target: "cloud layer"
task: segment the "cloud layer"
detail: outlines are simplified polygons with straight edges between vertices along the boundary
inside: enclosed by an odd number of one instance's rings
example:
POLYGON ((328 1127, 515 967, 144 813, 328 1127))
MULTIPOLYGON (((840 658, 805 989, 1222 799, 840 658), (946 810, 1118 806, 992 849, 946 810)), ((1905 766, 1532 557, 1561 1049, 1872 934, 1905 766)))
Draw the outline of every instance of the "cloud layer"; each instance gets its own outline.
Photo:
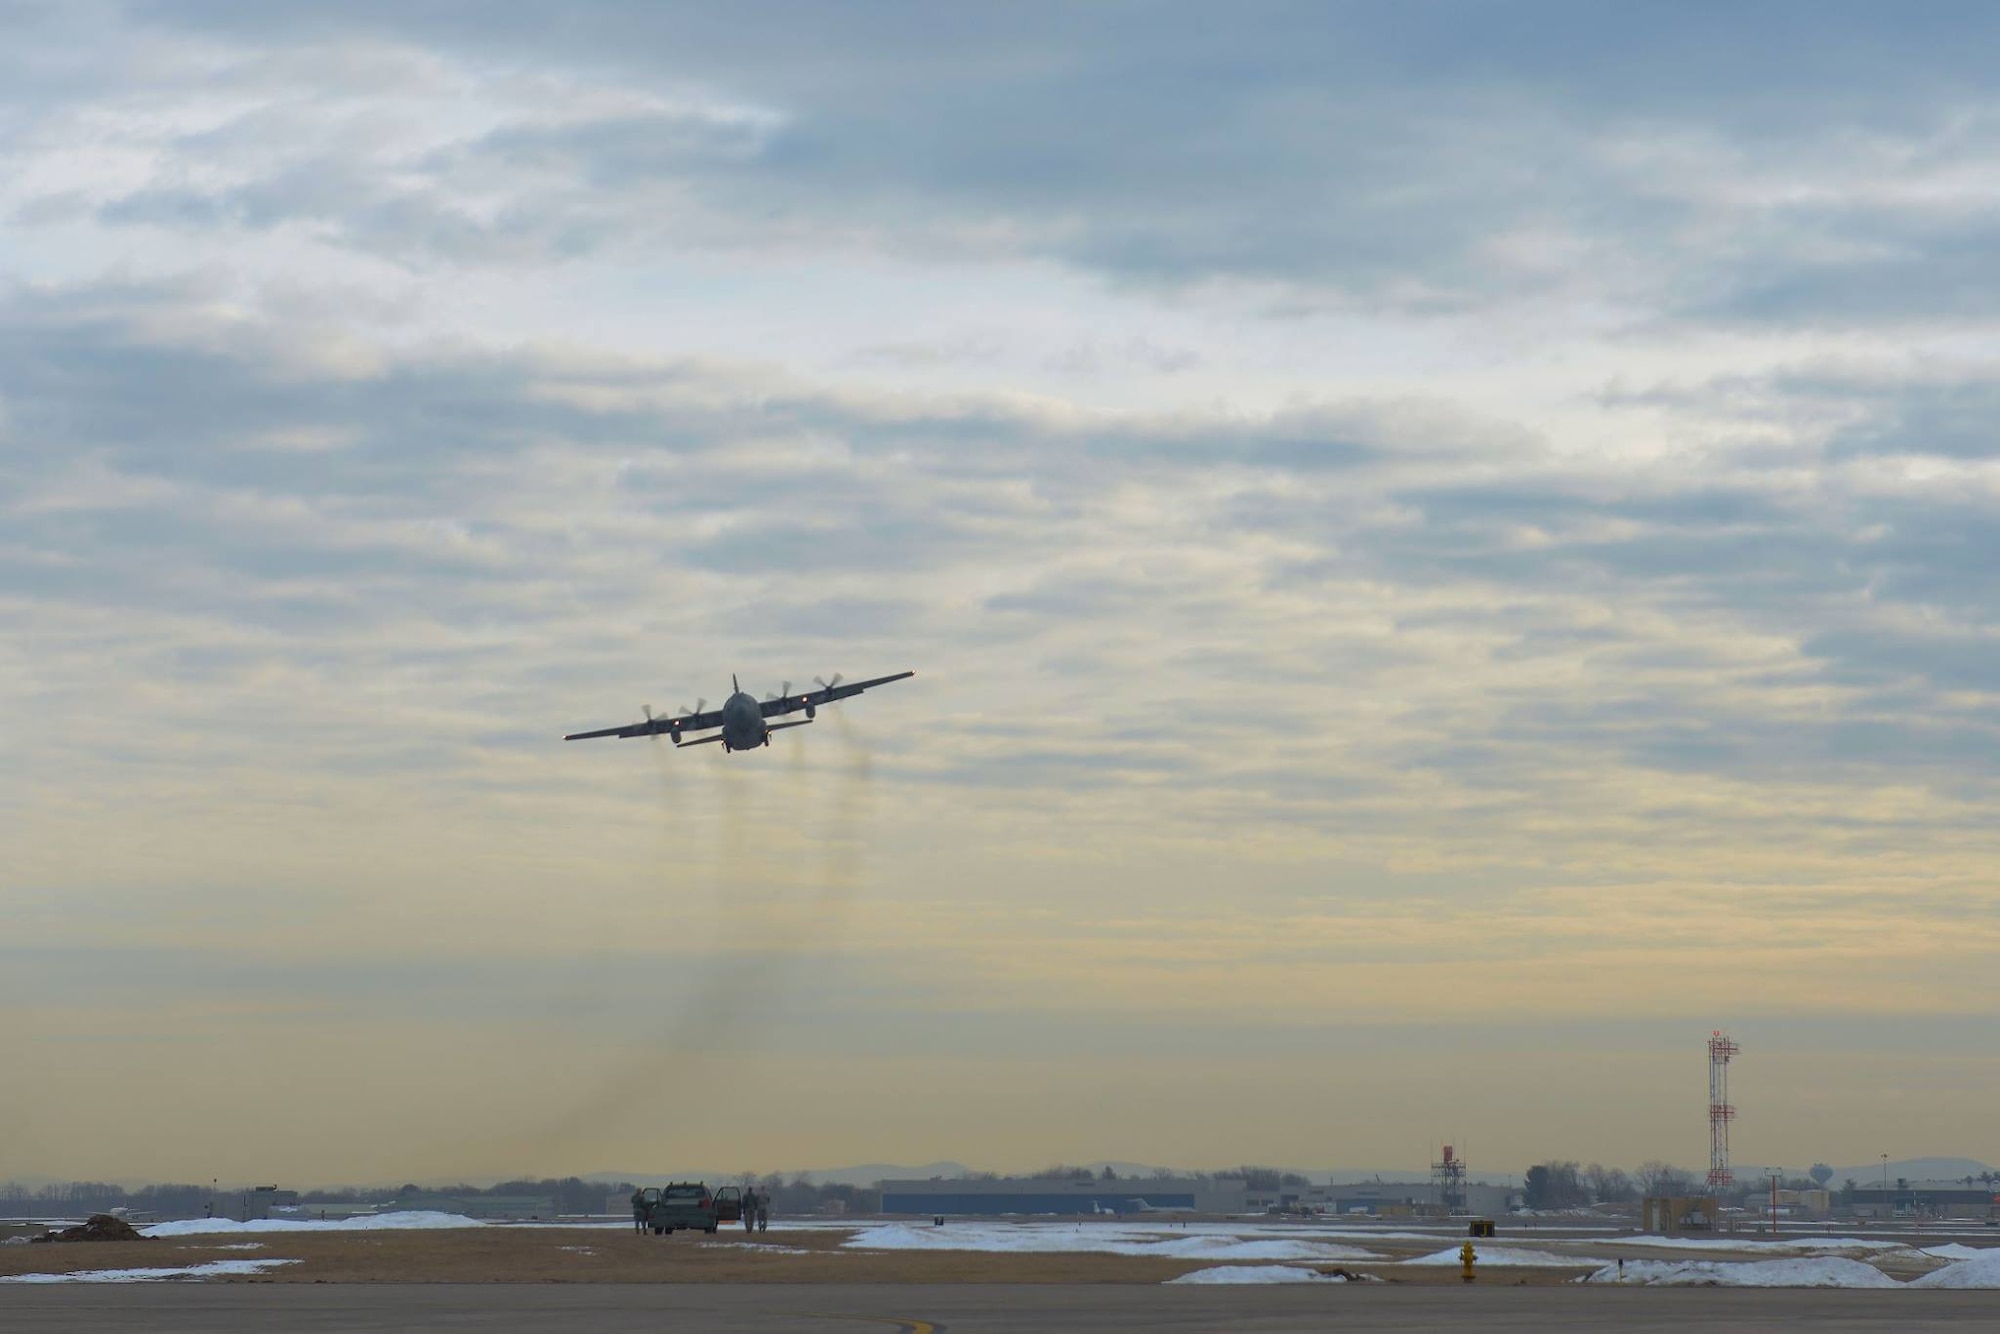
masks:
MULTIPOLYGON (((1983 1071, 1912 1124, 1910 1149, 1977 1153, 1995 1053, 1952 1026, 1991 1011, 2000 702, 1992 181, 1983 10, 1947 31, 1817 8, 1715 23, 1668 6, 1618 20, 1550 4, 1498 33, 1494 11, 1269 9, 1241 22, 1164 6, 980 13, 613 7, 556 27, 540 9, 27 8, 0 78, 0 204, 14 261, 0 296, 0 682, 6 700, 3 1057, 58 1091, 46 1109, 5 1108, 30 1170, 193 1172, 76 1115, 135 1058, 181 1098, 192 1156, 232 1153, 222 1074, 236 1061, 318 1072, 369 1046, 423 1090, 414 1138, 342 1095, 314 1154, 265 1135, 237 1170, 337 1174, 580 1168, 646 1151, 646 1128, 597 1113, 629 1061, 768 1059, 781 1090, 825 1104, 826 1125, 690 1125, 690 1161, 947 1156, 1317 1160, 1332 1095, 1299 1072, 1319 1055, 1370 1061, 1409 1092, 1339 1114, 1356 1159, 1417 1161, 1408 1128, 1449 1115, 1431 1047, 1454 1023, 1488 1025, 1451 1058, 1493 1078, 1541 1024, 1737 1025, 1753 1047, 1885 1014, 1942 1035, 1899 1058, 1983 1071), (909 668, 920 676, 750 760, 552 738, 746 686, 909 668), (1300 1087, 1286 1114, 1157 1109, 1178 1060, 1300 1087), (461 1140, 451 1111, 511 1058, 552 1087, 461 1140), (956 1132, 878 1111, 884 1083, 952 1078, 956 1132)), ((1596 1081, 1521 1082, 1485 1132, 1494 1158, 1699 1156, 1700 1110, 1669 1042, 1596 1081)), ((1885 1128, 1832 1118, 1803 1064, 1766 1106, 1769 1158, 1810 1130, 1833 1160, 1885 1128)), ((1569 1055, 1623 1051, 1616 1031, 1574 1032, 1569 1055)))

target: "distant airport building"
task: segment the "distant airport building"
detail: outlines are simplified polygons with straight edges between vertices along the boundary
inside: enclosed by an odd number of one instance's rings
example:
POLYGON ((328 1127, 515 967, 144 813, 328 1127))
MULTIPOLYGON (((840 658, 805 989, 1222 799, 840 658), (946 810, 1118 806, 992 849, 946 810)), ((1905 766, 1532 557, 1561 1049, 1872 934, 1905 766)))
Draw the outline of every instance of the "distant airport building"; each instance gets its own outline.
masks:
POLYGON ((296 1191, 282 1190, 273 1184, 220 1192, 212 1198, 208 1211, 212 1216, 239 1221, 256 1221, 271 1218, 275 1209, 281 1215, 297 1207, 299 1197, 296 1191))
POLYGON ((1643 1232, 1666 1236, 1680 1236, 1695 1233, 1711 1233, 1720 1229, 1722 1222, 1719 1200, 1713 1196, 1665 1197, 1645 1197, 1641 1202, 1640 1227, 1643 1232))
MULTIPOLYGON (((1383 1217, 1420 1216, 1443 1212, 1436 1185, 1429 1181, 1386 1182, 1379 1181, 1283 1186, 1272 1190, 1247 1192, 1247 1212, 1310 1212, 1337 1215, 1363 1215, 1383 1217)), ((1521 1202, 1521 1187, 1465 1182, 1461 1188, 1465 1196, 1464 1211, 1476 1216, 1509 1212, 1521 1202)))
POLYGON ((883 1213, 923 1215, 1131 1215, 1162 1211, 1236 1215, 1247 1211, 1247 1193, 1242 1179, 1161 1177, 1114 1179, 1081 1176, 1067 1179, 1011 1178, 936 1178, 925 1180, 886 1180, 880 1183, 883 1213))
MULTIPOLYGON (((398 1196, 393 1204, 379 1206, 378 1212, 401 1211, 428 1211, 486 1220, 548 1220, 558 1216, 557 1200, 552 1196, 528 1195, 514 1196, 490 1195, 462 1196, 438 1192, 418 1192, 398 1196)), ((620 1198, 620 1210, 629 1211, 629 1195, 620 1198)))
MULTIPOLYGON (((1776 1209, 1778 1217, 1823 1217, 1831 1211, 1832 1193, 1824 1189, 1793 1190, 1780 1188, 1776 1193, 1776 1209)), ((1761 1218, 1771 1211, 1771 1199, 1768 1192, 1756 1190, 1753 1186, 1744 1197, 1743 1210, 1746 1216, 1761 1218)))
POLYGON ((1856 1183, 1850 1198, 1854 1214, 1865 1217, 1924 1217, 1986 1220, 2000 1215, 2000 1193, 1995 1192, 2000 1183, 1983 1181, 1975 1177, 1969 1182, 1962 1179, 1944 1181, 1897 1179, 1893 1185, 1856 1183))
MULTIPOLYGON (((1131 1215, 1165 1211, 1228 1215, 1286 1212, 1391 1217, 1432 1215, 1442 1211, 1431 1181, 1291 1185, 1252 1191, 1241 1178, 1162 1177, 1106 1179, 1081 1176, 1073 1178, 945 1178, 882 1181, 882 1212, 886 1214, 943 1215, 1131 1215)), ((1465 1182, 1465 1211, 1477 1215, 1503 1214, 1520 1205, 1521 1187, 1465 1182)))

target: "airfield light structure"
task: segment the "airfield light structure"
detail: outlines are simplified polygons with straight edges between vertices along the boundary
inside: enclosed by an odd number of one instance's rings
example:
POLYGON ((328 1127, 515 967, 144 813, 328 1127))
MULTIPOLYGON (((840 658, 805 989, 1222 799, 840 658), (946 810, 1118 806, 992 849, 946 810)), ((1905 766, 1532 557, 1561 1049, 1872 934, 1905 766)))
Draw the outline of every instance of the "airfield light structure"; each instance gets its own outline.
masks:
POLYGON ((1438 1203, 1447 1217, 1467 1212, 1466 1162, 1463 1157, 1455 1156, 1454 1146, 1446 1144, 1442 1148, 1441 1159, 1432 1163, 1432 1183, 1438 1203))
POLYGON ((1706 1183, 1711 1193, 1720 1195, 1732 1188, 1734 1179, 1729 1163, 1729 1129, 1736 1112, 1728 1099, 1728 1065, 1741 1048, 1719 1030, 1714 1030, 1708 1043, 1709 1063, 1709 1114, 1711 1149, 1711 1161, 1706 1183))

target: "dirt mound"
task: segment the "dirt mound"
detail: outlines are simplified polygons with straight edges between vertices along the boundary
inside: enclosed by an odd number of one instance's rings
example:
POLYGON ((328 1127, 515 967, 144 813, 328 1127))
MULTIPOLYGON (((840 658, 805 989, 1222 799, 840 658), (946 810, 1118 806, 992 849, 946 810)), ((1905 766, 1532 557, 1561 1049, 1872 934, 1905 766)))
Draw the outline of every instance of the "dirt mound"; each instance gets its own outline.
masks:
POLYGON ((87 1222, 59 1231, 52 1231, 31 1240, 42 1243, 109 1241, 133 1241, 146 1239, 125 1220, 106 1214, 91 1215, 87 1222))

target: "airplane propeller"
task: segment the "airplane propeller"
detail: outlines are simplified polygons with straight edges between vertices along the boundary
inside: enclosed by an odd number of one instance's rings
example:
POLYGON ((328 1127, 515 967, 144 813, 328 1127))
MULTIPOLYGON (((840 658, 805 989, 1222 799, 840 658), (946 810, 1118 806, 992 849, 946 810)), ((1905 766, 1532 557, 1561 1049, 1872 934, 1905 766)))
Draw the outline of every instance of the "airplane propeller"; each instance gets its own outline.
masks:
POLYGON ((788 680, 782 683, 780 691, 766 697, 766 702, 773 702, 783 698, 789 695, 791 683, 788 680))
MULTIPOLYGON (((658 724, 665 719, 657 719, 649 704, 642 704, 642 712, 647 722, 651 741, 657 747, 659 743, 659 733, 658 724)), ((674 739, 678 745, 678 736, 674 739)))
POLYGON ((693 716, 702 712, 705 708, 706 701, 705 698, 698 698, 697 703, 692 709, 682 706, 681 713, 684 716, 693 716))
POLYGON ((836 672, 830 681, 817 676, 813 679, 823 690, 830 690, 838 686, 843 679, 842 674, 836 672))

